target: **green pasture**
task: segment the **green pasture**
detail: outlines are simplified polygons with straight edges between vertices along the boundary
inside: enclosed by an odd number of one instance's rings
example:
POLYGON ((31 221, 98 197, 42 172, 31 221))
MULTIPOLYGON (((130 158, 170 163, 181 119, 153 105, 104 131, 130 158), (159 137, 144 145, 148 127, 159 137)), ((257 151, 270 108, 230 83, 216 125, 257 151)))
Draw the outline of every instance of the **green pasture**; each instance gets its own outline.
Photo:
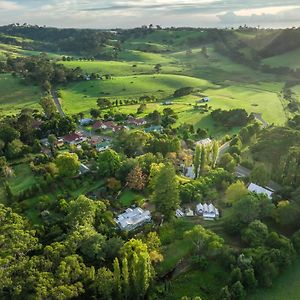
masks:
POLYGON ((263 60, 263 63, 273 67, 288 67, 294 69, 300 68, 300 58, 299 60, 300 54, 300 48, 295 50, 294 50, 283 54, 267 58, 263 60))
POLYGON ((282 299, 291 300, 296 300, 300 299, 300 287, 299 283, 300 271, 300 260, 299 258, 289 266, 280 276, 280 277, 275 280, 271 288, 267 289, 260 289, 256 292, 248 297, 247 300, 284 300, 282 299))
POLYGON ((129 99, 136 99, 144 95, 155 96, 159 99, 163 99, 171 97, 177 88, 189 86, 205 89, 214 85, 205 80, 186 76, 174 75, 156 74, 154 75, 126 76, 112 78, 111 80, 99 80, 84 82, 80 82, 71 84, 66 87, 61 87, 62 102, 63 108, 67 113, 72 114, 80 112, 88 112, 90 108, 95 107, 97 98, 102 97, 106 97, 112 99, 120 99, 124 100, 129 99))
POLYGON ((13 167, 14 175, 14 176, 9 179, 8 182, 13 194, 16 195, 26 190, 31 187, 37 183, 36 178, 33 174, 31 170, 29 165, 25 163, 26 164, 23 164, 17 165, 13 167))
POLYGON ((1 92, 0 97, 0 116, 15 114, 24 108, 39 108, 38 102, 39 102, 41 94, 40 88, 36 86, 31 86, 25 85, 21 79, 17 77, 14 77, 10 74, 0 74, 0 88, 1 92))
POLYGON ((9 45, 1 43, 0 44, 0 60, 4 60, 3 57, 7 57, 4 55, 6 54, 10 55, 14 57, 19 56, 37 56, 43 53, 47 54, 48 57, 52 59, 60 59, 61 57, 61 55, 60 54, 52 53, 30 50, 23 49, 21 46, 9 45))
POLYGON ((175 63, 175 60, 170 57, 169 55, 157 53, 153 53, 145 52, 134 50, 124 50, 119 54, 119 59, 129 61, 137 61, 150 63, 157 64, 164 64, 175 63))
POLYGON ((136 202, 134 201, 139 201, 143 199, 144 197, 141 195, 133 192, 129 190, 126 190, 121 193, 119 200, 122 206, 126 208, 130 206, 136 202))
MULTIPOLYGON (((59 61, 64 65, 69 68, 73 68, 80 67, 84 72, 91 73, 98 73, 102 75, 106 74, 110 74, 114 76, 120 76, 142 74, 151 74, 155 73, 154 67, 156 63, 154 61, 145 63, 146 62, 142 62, 130 61, 132 62, 124 61, 63 61, 65 62, 59 61)), ((161 73, 179 73, 183 71, 179 66, 173 65, 164 65, 162 68, 161 73)), ((126 55, 127 59, 130 60, 128 55, 126 55)))

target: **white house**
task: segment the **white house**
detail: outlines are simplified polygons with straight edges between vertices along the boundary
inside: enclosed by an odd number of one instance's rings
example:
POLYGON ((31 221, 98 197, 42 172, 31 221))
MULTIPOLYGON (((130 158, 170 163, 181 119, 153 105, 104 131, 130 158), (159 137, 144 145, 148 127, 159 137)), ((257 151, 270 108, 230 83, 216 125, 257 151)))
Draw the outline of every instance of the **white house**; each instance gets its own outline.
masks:
POLYGON ((258 194, 264 194, 270 199, 272 199, 272 196, 273 192, 267 189, 253 183, 250 183, 249 187, 248 185, 248 191, 257 193, 258 194))
POLYGON ((90 118, 82 118, 84 119, 80 119, 79 122, 81 126, 87 126, 91 124, 92 122, 93 124, 93 120, 90 118))
POLYGON ((186 215, 188 217, 190 217, 194 216, 194 212, 189 208, 187 209, 186 210, 185 216, 186 215))
POLYGON ((207 205, 205 202, 203 205, 200 203, 196 206, 196 210, 197 214, 202 215, 205 221, 206 220, 213 220, 217 218, 219 218, 219 210, 212 204, 207 205))
POLYGON ((90 170, 85 164, 81 163, 80 166, 79 171, 79 175, 82 175, 87 173, 91 171, 90 170))
POLYGON ((176 217, 179 218, 186 216, 185 215, 184 213, 181 209, 177 209, 175 213, 176 217))
POLYGON ((212 144, 212 140, 209 138, 205 138, 207 139, 203 139, 196 142, 196 145, 201 146, 202 146, 206 147, 211 145, 212 144))
POLYGON ((191 179, 195 179, 195 177, 194 166, 193 165, 188 167, 185 169, 185 176, 191 179))
POLYGON ((121 230, 129 231, 134 229, 142 225, 151 221, 151 215, 150 211, 141 209, 142 208, 136 207, 138 208, 130 209, 132 208, 127 208, 125 212, 119 215, 114 219, 117 224, 121 230))

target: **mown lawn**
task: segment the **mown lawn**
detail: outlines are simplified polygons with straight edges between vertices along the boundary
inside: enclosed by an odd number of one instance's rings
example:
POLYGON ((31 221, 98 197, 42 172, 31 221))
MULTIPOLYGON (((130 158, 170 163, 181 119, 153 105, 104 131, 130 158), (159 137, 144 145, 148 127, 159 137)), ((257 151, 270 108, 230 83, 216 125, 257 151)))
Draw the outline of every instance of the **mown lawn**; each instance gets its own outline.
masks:
POLYGON ((25 163, 26 164, 23 164, 17 165, 13 167, 14 172, 14 176, 8 180, 8 183, 11 188, 13 194, 16 195, 26 190, 32 186, 37 183, 36 177, 33 174, 31 170, 29 165, 25 163))
POLYGON ((0 98, 0 117, 5 115, 9 115, 17 113, 24 108, 34 108, 38 109, 39 105, 38 103, 40 99, 41 92, 39 87, 30 85, 26 85, 20 78, 14 77, 10 74, 0 74, 0 91, 1 89, 0 98))
POLYGON ((135 193, 134 192, 129 190, 126 190, 122 192, 119 198, 119 201, 123 207, 127 207, 126 208, 132 205, 136 201, 142 200, 144 197, 142 195, 135 193))
POLYGON ((300 300, 300 286, 299 282, 300 274, 300 257, 294 262, 284 271, 277 280, 275 280, 272 287, 268 289, 261 289, 252 295, 246 298, 249 300, 300 300))

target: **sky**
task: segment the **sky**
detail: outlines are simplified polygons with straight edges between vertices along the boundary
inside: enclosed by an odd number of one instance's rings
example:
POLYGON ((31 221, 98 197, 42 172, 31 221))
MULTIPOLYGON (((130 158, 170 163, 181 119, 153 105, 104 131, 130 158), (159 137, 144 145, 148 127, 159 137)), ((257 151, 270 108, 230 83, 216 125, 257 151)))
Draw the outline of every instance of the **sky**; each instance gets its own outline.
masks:
POLYGON ((242 25, 280 28, 300 26, 300 0, 178 0, 0 0, 0 25, 15 23, 25 23, 58 27, 93 28, 129 28, 152 24, 156 25, 182 27, 180 26, 201 27, 229 27, 242 25))

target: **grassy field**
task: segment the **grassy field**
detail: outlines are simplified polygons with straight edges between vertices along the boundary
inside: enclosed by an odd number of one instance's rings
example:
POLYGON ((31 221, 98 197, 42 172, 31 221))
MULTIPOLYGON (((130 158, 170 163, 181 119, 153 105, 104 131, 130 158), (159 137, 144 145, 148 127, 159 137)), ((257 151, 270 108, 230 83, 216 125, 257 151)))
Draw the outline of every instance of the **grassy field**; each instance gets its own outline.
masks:
POLYGON ((39 87, 33 86, 28 86, 22 83, 22 80, 13 76, 9 74, 0 74, 0 88, 1 92, 0 97, 0 117, 6 115, 14 114, 18 112, 24 108, 39 108, 38 102, 40 98, 41 92, 39 87))
POLYGON ((294 69, 300 68, 300 62, 299 58, 300 54, 300 49, 296 49, 296 50, 291 51, 283 54, 271 57, 263 60, 263 64, 264 63, 273 67, 288 67, 294 69))
POLYGON ((175 90, 181 87, 190 86, 205 89, 214 85, 205 80, 191 77, 176 75, 171 75, 157 74, 155 75, 125 76, 112 78, 112 80, 84 82, 75 83, 70 85, 66 88, 61 88, 62 101, 63 109, 68 113, 88 112, 90 108, 95 107, 97 98, 102 97, 106 97, 112 99, 120 99, 124 100, 131 99, 136 99, 143 95, 153 95, 160 99, 170 98, 175 90))
POLYGON ((300 287, 299 283, 300 271, 300 259, 298 258, 292 265, 288 267, 274 283, 271 289, 267 289, 259 290, 254 294, 249 296, 246 300, 284 300, 282 299, 291 300, 300 300, 300 287))
POLYGON ((144 197, 141 195, 133 192, 129 190, 125 190, 120 196, 119 200, 122 206, 126 208, 132 205, 136 201, 142 200, 144 197))
POLYGON ((8 180, 8 183, 11 188, 13 194, 16 195, 26 190, 37 183, 36 179, 32 173, 32 172, 28 164, 21 164, 14 167, 13 168, 14 172, 14 176, 8 180))
MULTIPOLYGON (((6 59, 6 55, 5 54, 15 57, 18 56, 36 56, 41 54, 41 52, 40 51, 36 51, 23 49, 22 48, 21 46, 9 45, 1 43, 0 44, 0 61, 6 59)), ((61 55, 59 54, 47 52, 48 53, 44 52, 48 55, 49 58, 54 59, 60 59, 61 57, 61 55)))
MULTIPOLYGON (((135 62, 119 61, 59 61, 67 67, 72 68, 80 67, 85 72, 90 73, 95 72, 93 73, 98 73, 102 75, 105 74, 110 74, 114 76, 120 76, 142 74, 154 74, 154 63, 135 62)), ((178 73, 182 72, 182 69, 175 65, 168 65, 162 67, 162 73, 178 73)))

